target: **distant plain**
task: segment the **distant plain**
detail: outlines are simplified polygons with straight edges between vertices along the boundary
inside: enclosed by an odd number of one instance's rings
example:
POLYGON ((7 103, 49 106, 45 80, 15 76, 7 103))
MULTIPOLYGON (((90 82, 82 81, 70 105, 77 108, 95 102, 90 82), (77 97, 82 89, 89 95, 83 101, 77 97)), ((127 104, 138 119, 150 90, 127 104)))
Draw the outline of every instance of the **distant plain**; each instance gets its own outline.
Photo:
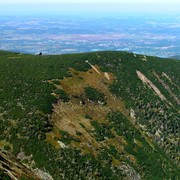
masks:
POLYGON ((180 33, 179 29, 180 25, 180 20, 179 16, 173 15, 168 15, 164 16, 158 15, 138 15, 132 16, 120 15, 102 15, 98 16, 92 15, 65 15, 48 16, 0 16, 0 50, 7 50, 33 54, 39 52, 43 52, 43 54, 59 54, 78 53, 108 50, 123 51, 129 51, 137 53, 162 57, 167 57, 175 55, 180 55, 179 48, 180 50, 180 33))

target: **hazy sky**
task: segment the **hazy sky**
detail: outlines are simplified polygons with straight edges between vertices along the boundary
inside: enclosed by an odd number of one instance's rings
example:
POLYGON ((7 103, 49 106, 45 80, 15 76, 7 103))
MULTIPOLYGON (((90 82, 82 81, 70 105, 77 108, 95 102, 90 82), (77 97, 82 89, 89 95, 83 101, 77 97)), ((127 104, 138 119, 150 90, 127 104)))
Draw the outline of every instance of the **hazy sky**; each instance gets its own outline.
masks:
POLYGON ((5 3, 3 4, 10 3, 14 3, 12 4, 17 3, 180 3, 180 0, 0 0, 0 3, 5 3))
POLYGON ((166 14, 169 13, 175 13, 180 15, 180 0, 0 0, 0 16, 21 15, 58 15, 65 14, 70 15, 74 14, 87 15, 95 15, 100 14, 105 15, 113 13, 119 13, 128 15, 129 14, 133 15, 133 14, 162 13, 166 14))

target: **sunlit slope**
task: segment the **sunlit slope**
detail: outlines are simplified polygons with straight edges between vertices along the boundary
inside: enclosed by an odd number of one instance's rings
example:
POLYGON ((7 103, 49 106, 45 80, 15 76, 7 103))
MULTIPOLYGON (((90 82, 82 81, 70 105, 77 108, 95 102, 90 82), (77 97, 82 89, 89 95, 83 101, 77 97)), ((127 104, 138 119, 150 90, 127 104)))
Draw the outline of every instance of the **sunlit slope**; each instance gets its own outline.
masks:
MULTIPOLYGON (((80 54, 49 56, 38 56, 4 52, 0 52, 0 78, 1 82, 0 87, 0 127, 1 132, 0 147, 11 153, 18 158, 20 162, 25 164, 32 168, 38 168, 44 172, 45 176, 57 179, 67 179, 71 178, 78 179, 82 178, 117 179, 163 179, 173 177, 178 178, 178 164, 179 160, 178 151, 179 111, 180 94, 179 92, 180 62, 176 60, 164 59, 125 52, 100 52, 80 54)), ((23 174, 19 174, 18 177, 23 177, 23 174)), ((3 167, 2 170, 8 170, 3 167)))

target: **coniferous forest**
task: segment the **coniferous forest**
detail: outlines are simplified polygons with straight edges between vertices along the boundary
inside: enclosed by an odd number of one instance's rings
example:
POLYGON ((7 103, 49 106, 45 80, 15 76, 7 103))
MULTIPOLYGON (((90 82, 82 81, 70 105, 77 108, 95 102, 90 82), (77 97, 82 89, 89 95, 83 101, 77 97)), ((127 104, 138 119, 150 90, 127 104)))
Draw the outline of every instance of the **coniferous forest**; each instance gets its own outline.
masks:
POLYGON ((179 165, 180 159, 178 154, 179 150, 180 102, 180 61, 173 59, 166 59, 127 52, 120 52, 110 51, 76 54, 52 55, 37 55, 23 54, 12 52, 0 51, 0 171, 0 179, 11 179, 13 175, 18 179, 112 179, 176 179, 180 177, 179 165))

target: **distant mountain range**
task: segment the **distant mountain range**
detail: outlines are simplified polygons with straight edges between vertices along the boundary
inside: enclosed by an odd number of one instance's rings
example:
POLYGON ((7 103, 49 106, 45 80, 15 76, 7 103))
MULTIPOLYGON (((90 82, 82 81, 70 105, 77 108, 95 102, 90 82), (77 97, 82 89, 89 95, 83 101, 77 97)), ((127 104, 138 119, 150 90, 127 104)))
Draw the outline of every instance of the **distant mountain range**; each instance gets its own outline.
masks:
POLYGON ((179 166, 180 158, 178 154, 179 148, 178 144, 180 115, 180 61, 173 59, 166 59, 127 52, 106 51, 89 53, 56 55, 34 55, 0 51, 0 133, 0 179, 52 179, 56 180, 65 179, 97 179, 118 180, 130 179, 134 180, 147 179, 177 179, 180 175, 179 166))
POLYGON ((177 56, 170 56, 169 58, 171 59, 175 59, 180 60, 180 55, 175 55, 177 56))

